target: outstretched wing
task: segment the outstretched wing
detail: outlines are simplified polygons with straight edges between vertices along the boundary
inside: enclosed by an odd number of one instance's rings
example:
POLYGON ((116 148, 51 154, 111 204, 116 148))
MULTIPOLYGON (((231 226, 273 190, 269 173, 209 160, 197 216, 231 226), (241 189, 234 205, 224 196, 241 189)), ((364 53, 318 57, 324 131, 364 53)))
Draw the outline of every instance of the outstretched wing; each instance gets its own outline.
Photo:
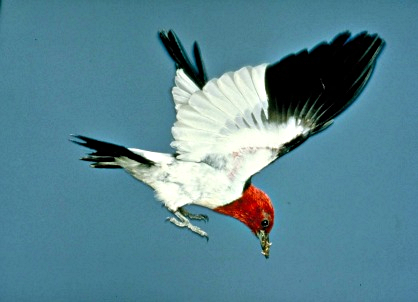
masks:
MULTIPOLYGON (((177 158, 186 161, 202 162, 225 171, 232 181, 244 183, 254 174, 279 157, 287 153, 302 143, 308 138, 329 126, 335 117, 350 105, 357 97, 368 81, 378 56, 384 44, 383 40, 376 35, 371 35, 365 32, 353 37, 347 31, 338 35, 329 43, 321 43, 309 51, 305 50, 288 56, 276 63, 269 65, 265 64, 254 67, 245 67, 235 72, 229 72, 206 83, 199 74, 204 74, 203 68, 190 71, 190 61, 176 60, 177 70, 173 95, 177 111, 177 120, 172 129, 174 140, 171 146, 177 149, 177 158)), ((195 52, 196 61, 201 62, 200 54, 195 52)), ((180 46, 180 55, 186 55, 180 46)), ((175 42, 181 46, 176 37, 175 42)))

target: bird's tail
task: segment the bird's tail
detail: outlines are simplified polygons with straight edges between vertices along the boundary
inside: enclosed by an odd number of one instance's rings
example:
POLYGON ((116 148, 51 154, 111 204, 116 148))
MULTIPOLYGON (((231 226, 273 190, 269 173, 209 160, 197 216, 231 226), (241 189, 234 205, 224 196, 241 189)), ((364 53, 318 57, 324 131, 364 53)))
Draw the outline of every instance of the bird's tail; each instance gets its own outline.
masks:
POLYGON ((114 144, 96 140, 94 139, 79 135, 71 135, 78 140, 70 140, 75 143, 89 148, 95 150, 95 152, 93 152, 84 157, 81 158, 81 160, 93 162, 90 166, 94 168, 124 168, 119 164, 117 159, 127 158, 141 164, 148 166, 154 165, 153 161, 132 151, 125 147, 114 144))

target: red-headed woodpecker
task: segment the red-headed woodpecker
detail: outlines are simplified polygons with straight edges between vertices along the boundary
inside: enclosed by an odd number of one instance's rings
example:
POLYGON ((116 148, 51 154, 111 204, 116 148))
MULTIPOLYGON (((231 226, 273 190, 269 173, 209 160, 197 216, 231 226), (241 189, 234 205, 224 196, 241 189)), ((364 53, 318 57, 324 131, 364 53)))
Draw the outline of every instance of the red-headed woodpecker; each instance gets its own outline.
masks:
POLYGON ((364 32, 352 37, 349 32, 340 33, 329 43, 323 42, 311 49, 289 55, 274 64, 262 64, 254 67, 246 66, 235 72, 228 72, 219 77, 208 81, 198 45, 194 44, 194 54, 195 64, 192 64, 174 31, 160 31, 160 39, 176 65, 175 85, 172 91, 176 112, 176 121, 172 128, 174 154, 166 154, 125 147, 92 139, 81 135, 75 135, 76 143, 96 151, 81 159, 92 162, 91 168, 122 168, 134 177, 154 189, 156 196, 174 216, 167 219, 178 227, 185 227, 203 237, 209 238, 207 233, 191 223, 190 219, 207 220, 207 216, 192 214, 185 210, 186 205, 195 204, 235 218, 247 225, 260 241, 263 255, 268 258, 270 249, 269 234, 274 224, 274 210, 271 200, 264 192, 252 185, 251 177, 269 164, 298 146, 310 137, 331 125, 334 118, 347 108, 358 96, 370 78, 377 59, 385 43, 378 35, 364 32))

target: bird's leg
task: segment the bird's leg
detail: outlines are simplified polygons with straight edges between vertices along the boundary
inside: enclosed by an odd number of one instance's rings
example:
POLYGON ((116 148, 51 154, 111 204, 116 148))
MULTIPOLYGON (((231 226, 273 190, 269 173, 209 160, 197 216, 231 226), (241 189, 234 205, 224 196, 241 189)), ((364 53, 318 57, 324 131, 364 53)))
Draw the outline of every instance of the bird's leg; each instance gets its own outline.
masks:
POLYGON ((190 219, 197 220, 204 220, 202 221, 207 222, 209 221, 209 217, 207 215, 201 214, 193 214, 189 212, 185 209, 182 207, 181 206, 178 210, 182 215, 190 219))
POLYGON ((192 225, 185 215, 183 215, 180 209, 174 212, 172 213, 178 218, 172 217, 167 217, 167 220, 174 224, 175 225, 182 228, 186 227, 192 231, 193 232, 207 239, 208 240, 209 238, 206 232, 199 228, 199 227, 192 225))

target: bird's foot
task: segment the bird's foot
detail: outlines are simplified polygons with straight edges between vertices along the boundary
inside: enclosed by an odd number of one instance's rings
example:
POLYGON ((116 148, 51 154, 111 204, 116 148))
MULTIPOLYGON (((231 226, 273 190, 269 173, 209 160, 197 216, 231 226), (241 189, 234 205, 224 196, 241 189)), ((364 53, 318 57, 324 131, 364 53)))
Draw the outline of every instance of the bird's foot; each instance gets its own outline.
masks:
POLYGON ((207 222, 209 221, 209 217, 207 215, 201 214, 193 214, 189 212, 185 209, 182 207, 181 206, 178 210, 182 215, 190 219, 195 220, 204 220, 202 221, 207 222))
MULTIPOLYGON (((173 212, 176 217, 167 217, 167 220, 174 224, 175 225, 182 228, 186 227, 192 231, 193 232, 209 240, 208 234, 204 231, 198 227, 191 224, 190 222, 182 212, 183 211, 178 210, 178 211, 173 212)), ((201 219, 203 218, 199 218, 197 219, 201 219)), ((193 214, 188 213, 191 215, 193 214)), ((198 216, 200 215, 195 215, 198 216)))

